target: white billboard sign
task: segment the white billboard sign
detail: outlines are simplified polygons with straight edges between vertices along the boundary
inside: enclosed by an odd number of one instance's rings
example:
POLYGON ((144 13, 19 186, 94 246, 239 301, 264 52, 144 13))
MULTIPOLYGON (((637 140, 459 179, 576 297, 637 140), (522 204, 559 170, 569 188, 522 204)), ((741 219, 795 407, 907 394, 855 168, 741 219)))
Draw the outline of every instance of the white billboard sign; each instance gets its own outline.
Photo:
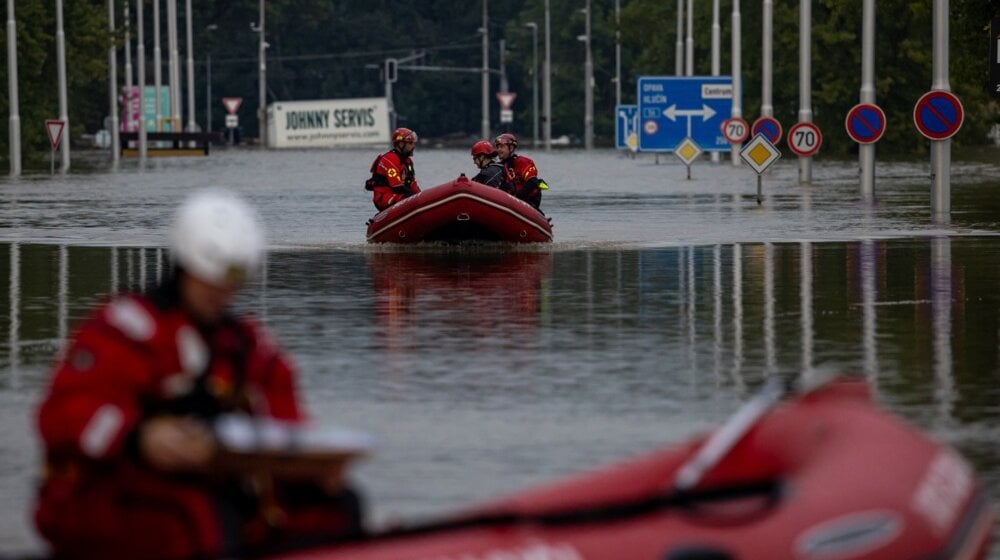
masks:
POLYGON ((276 148, 291 148, 357 146, 376 144, 388 145, 390 136, 388 105, 385 98, 357 98, 349 99, 297 101, 284 101, 272 103, 268 108, 268 146, 276 148))

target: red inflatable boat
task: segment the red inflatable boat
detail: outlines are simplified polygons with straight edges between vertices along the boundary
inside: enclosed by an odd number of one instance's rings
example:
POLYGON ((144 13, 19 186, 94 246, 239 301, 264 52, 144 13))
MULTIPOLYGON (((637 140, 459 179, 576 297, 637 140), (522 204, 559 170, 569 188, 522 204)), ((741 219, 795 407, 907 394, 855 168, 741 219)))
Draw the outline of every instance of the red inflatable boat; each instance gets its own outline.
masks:
POLYGON ((498 189, 474 182, 462 175, 458 179, 424 190, 393 205, 374 216, 368 223, 367 240, 373 243, 412 243, 424 241, 458 241, 473 240, 515 242, 551 242, 552 229, 548 219, 531 205, 498 189))
POLYGON ((773 381, 709 437, 545 487, 520 493, 452 518, 386 531, 357 541, 337 543, 284 555, 298 560, 636 560, 844 560, 973 560, 987 557, 993 525, 993 509, 969 464, 955 450, 932 440, 873 405, 863 382, 841 380, 786 398, 785 385, 773 381))

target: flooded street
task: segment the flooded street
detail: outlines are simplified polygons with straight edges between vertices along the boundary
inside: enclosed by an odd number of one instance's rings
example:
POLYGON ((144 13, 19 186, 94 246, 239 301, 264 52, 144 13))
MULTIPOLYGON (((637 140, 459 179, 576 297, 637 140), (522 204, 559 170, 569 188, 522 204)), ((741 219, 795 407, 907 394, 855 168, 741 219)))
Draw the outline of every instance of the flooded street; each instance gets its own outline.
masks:
MULTIPOLYGON (((238 306, 262 316, 296 360, 302 374, 300 388, 315 419, 371 432, 378 441, 376 454, 355 470, 373 522, 435 514, 682 440, 722 422, 768 376, 792 371, 811 377, 843 372, 867 378, 877 402, 964 452, 1000 504, 1000 203, 1000 163, 954 162, 951 222, 939 225, 930 221, 930 173, 928 163, 879 163, 874 204, 859 203, 857 162, 815 162, 812 186, 799 186, 797 161, 789 157, 764 176, 763 202, 756 204, 756 175, 745 167, 699 162, 687 181, 685 167, 671 155, 627 157, 612 151, 547 153, 523 147, 551 186, 541 205, 554 224, 552 245, 395 248, 365 244, 365 222, 375 211, 362 186, 377 150, 263 152, 219 149, 208 157, 122 163, 120 169, 0 180, 0 488, 9 505, 0 517, 0 554, 41 549, 30 525, 30 505, 39 459, 33 431, 33 412, 61 342, 101 297, 160 279, 168 267, 162 239, 176 202, 195 188, 216 184, 238 190, 258 207, 271 232, 267 269, 242 296, 238 306)), ((426 188, 475 171, 466 150, 417 149, 416 176, 426 188)))

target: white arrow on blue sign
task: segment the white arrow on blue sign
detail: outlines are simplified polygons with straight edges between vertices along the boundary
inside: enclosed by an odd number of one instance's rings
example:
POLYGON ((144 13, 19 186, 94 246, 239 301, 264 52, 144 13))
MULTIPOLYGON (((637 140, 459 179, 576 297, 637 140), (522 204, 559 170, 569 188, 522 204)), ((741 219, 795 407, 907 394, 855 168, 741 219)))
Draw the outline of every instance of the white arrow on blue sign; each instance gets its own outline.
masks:
POLYGON ((638 78, 637 92, 639 119, 639 150, 672 152, 686 138, 690 138, 705 151, 731 151, 731 145, 721 132, 722 122, 731 115, 733 99, 732 77, 727 76, 642 76, 638 78))
POLYGON ((638 105, 618 105, 616 111, 616 148, 634 150, 638 148, 637 142, 638 128, 638 105))

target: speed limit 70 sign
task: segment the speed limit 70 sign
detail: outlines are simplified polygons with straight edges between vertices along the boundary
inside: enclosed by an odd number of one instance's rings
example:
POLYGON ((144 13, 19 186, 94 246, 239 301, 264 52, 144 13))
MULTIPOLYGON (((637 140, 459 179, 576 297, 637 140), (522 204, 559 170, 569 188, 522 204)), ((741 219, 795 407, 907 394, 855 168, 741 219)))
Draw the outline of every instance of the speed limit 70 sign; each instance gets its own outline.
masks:
POLYGON ((792 152, 801 157, 809 157, 815 155, 819 150, 822 143, 822 135, 819 128, 813 123, 809 122, 801 122, 794 125, 788 130, 787 137, 787 142, 792 152))
POLYGON ((750 132, 750 128, 747 122, 743 118, 734 117, 725 120, 721 126, 721 131, 726 140, 731 143, 736 144, 741 143, 747 139, 750 132))

